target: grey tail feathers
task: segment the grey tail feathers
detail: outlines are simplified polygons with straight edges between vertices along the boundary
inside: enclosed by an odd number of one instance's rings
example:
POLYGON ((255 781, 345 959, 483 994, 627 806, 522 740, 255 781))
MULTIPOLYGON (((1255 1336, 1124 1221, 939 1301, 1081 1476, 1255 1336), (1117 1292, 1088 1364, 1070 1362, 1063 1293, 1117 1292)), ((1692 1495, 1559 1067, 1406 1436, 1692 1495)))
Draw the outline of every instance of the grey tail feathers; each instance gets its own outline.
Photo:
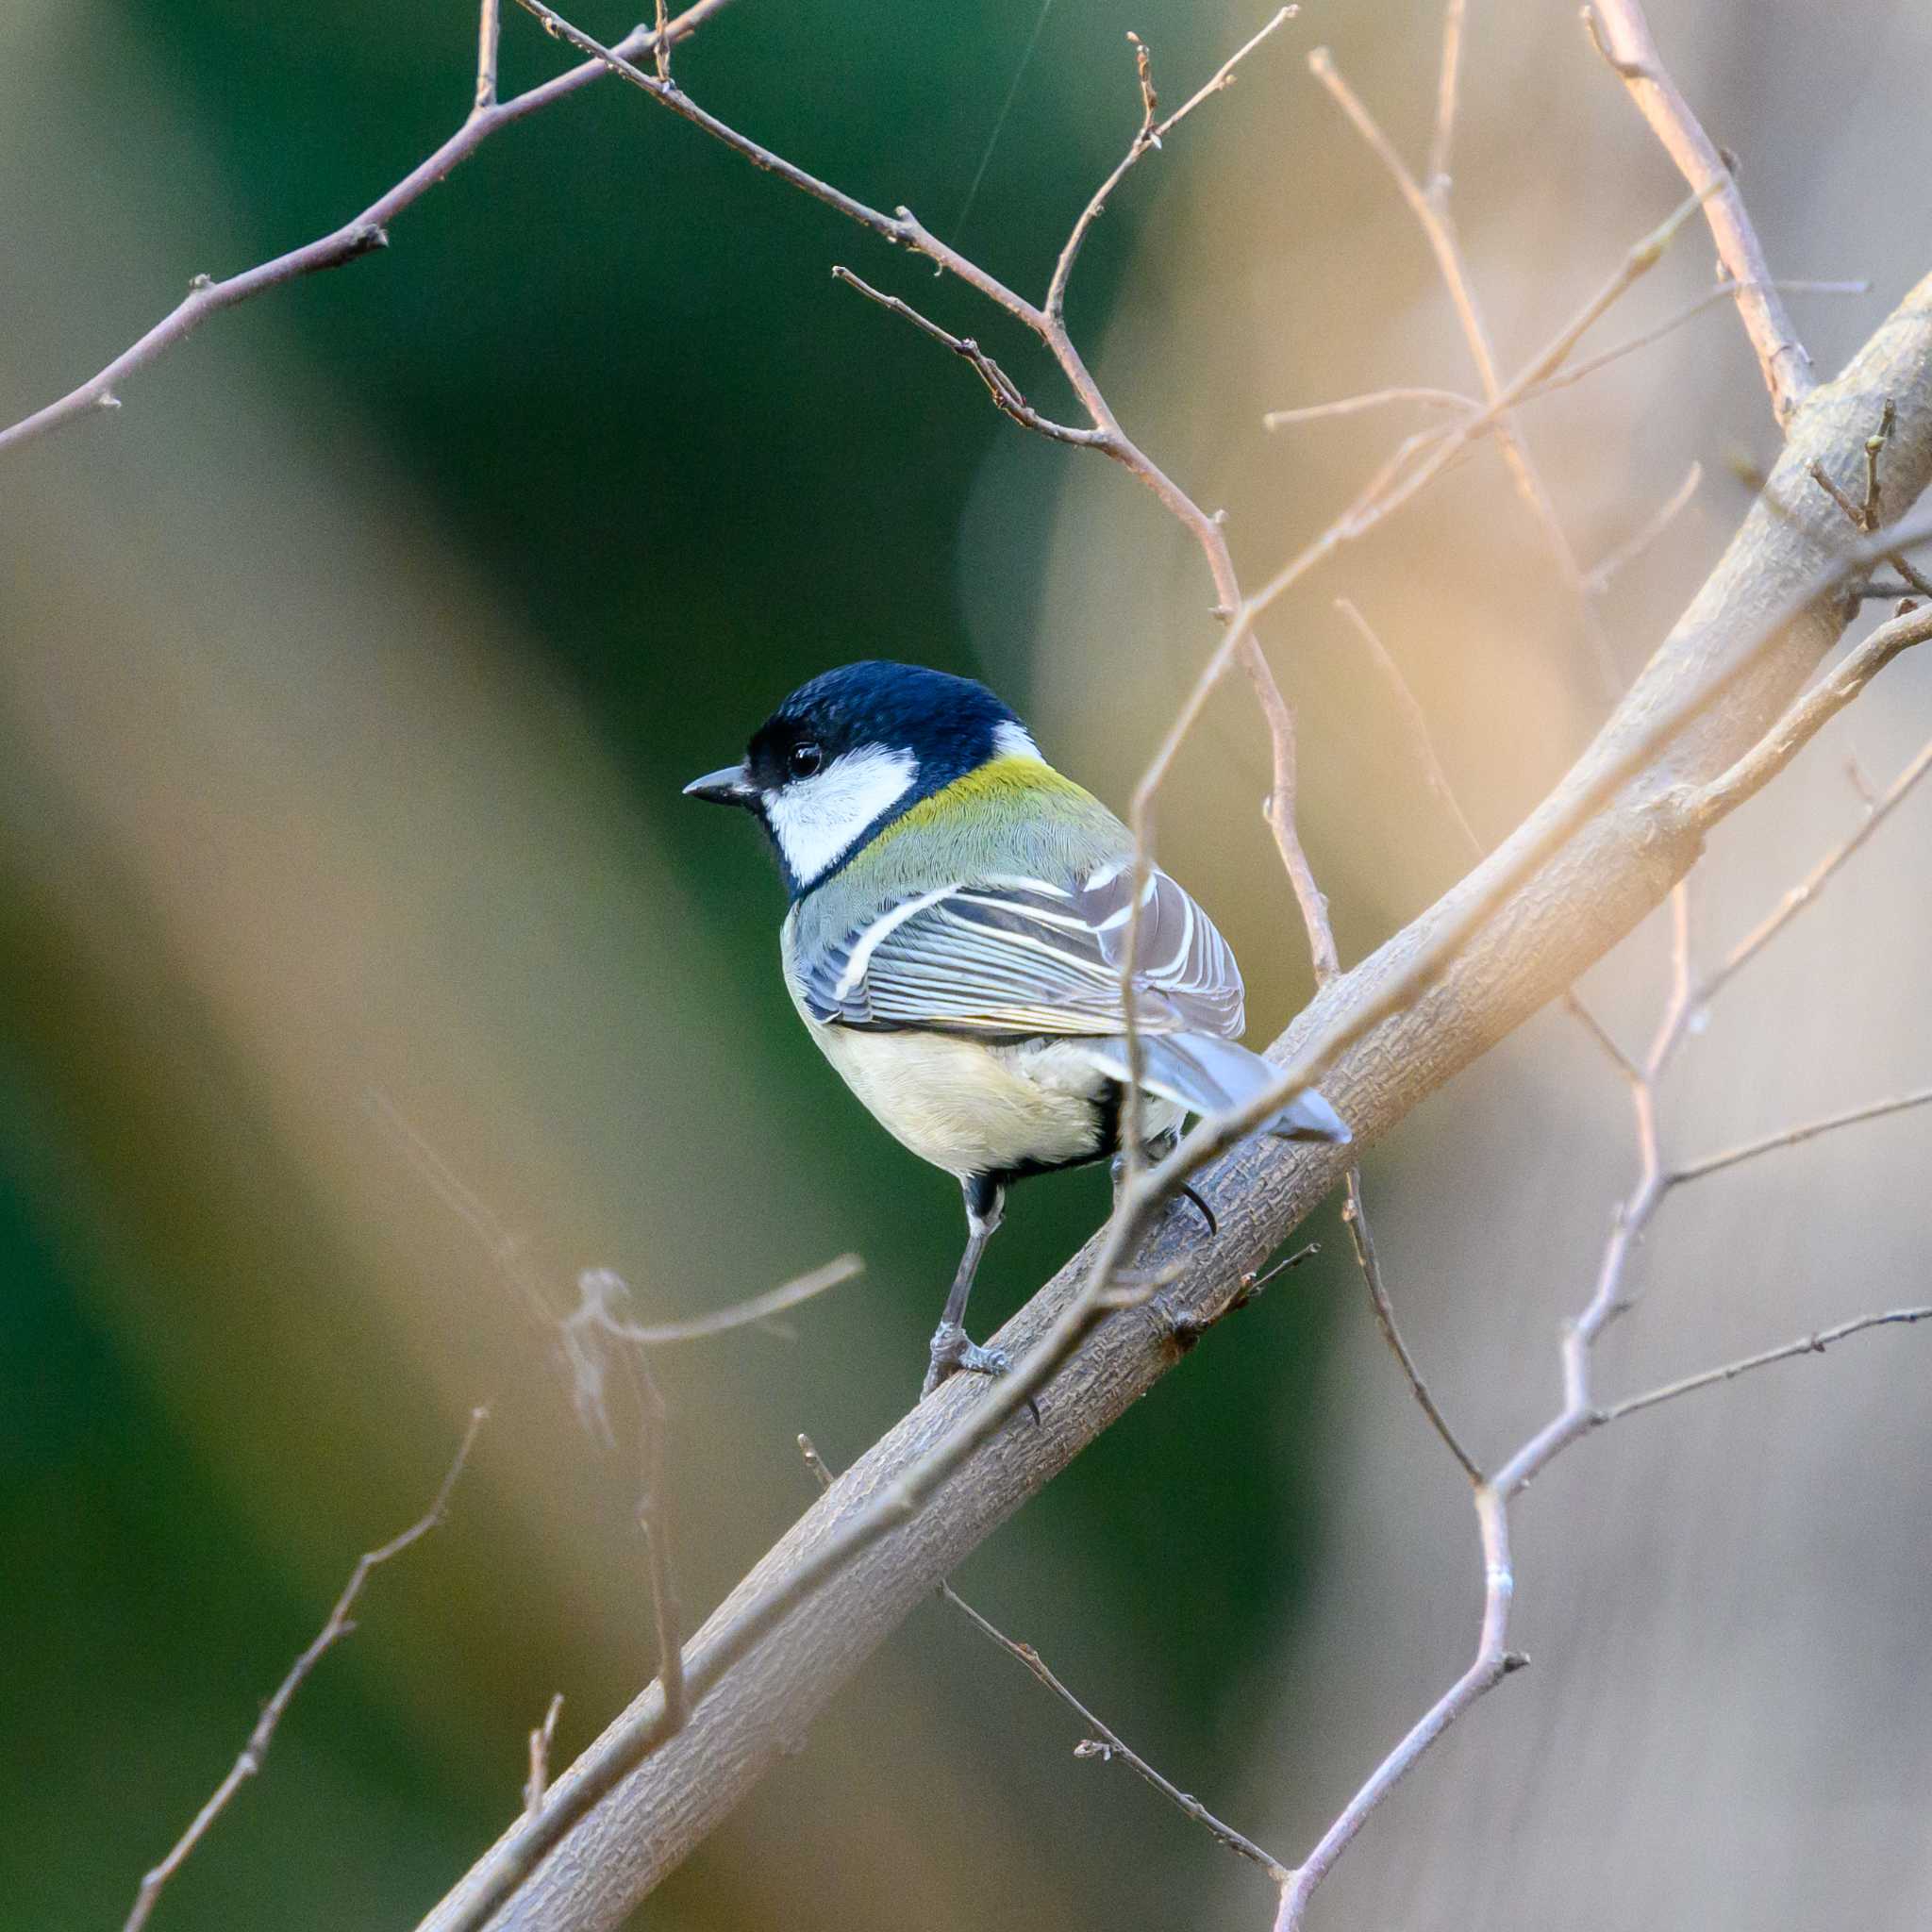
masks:
MULTIPOLYGON (((1141 1038, 1142 1088, 1201 1115, 1224 1114, 1240 1107, 1278 1079, 1277 1070, 1266 1060, 1235 1042, 1207 1034, 1155 1034, 1141 1038)), ((1334 1144, 1348 1144, 1353 1135, 1329 1102, 1318 1091, 1309 1088, 1293 1095, 1260 1129, 1282 1139, 1334 1144)), ((1116 1079, 1126 1079, 1127 1058, 1124 1040, 1096 1042, 1104 1068, 1116 1079)))

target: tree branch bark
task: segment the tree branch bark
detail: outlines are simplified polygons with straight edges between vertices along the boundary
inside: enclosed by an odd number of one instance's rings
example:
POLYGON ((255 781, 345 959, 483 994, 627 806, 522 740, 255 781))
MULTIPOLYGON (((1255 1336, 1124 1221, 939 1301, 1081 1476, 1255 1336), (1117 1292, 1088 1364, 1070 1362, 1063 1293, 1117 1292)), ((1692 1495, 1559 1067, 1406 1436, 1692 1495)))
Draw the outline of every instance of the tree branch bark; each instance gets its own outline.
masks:
MULTIPOLYGON (((1688 699, 1735 664, 1739 673, 1515 891, 1425 990, 1339 1058, 1322 1083, 1366 1145, 1566 987, 1660 901, 1697 858, 1706 822, 1672 804, 1728 772, 1760 743, 1843 633, 1848 603, 1816 596, 1762 648, 1765 636, 1846 549, 1844 523, 1807 475, 1812 461, 1851 475, 1888 398, 1897 409, 1886 473, 1896 502, 1911 501, 1932 482, 1932 276, 1907 296, 1838 380, 1811 393, 1793 417, 1784 456, 1719 564, 1590 749, 1542 806, 1491 858, 1354 971, 1334 980, 1269 1050, 1278 1063, 1383 992, 1688 699)), ((1179 1271, 1159 1298, 1108 1318, 1048 1388, 1039 1424, 1017 1418, 986 1443, 924 1508, 858 1554, 700 1698, 685 1729, 658 1747, 562 1838, 489 1922, 502 1932, 583 1932, 614 1927, 736 1805, 890 1633, 966 1556, 1182 1357, 1177 1329, 1210 1324, 1241 1292, 1242 1281, 1332 1188, 1349 1155, 1263 1140, 1236 1148, 1201 1177, 1220 1219, 1220 1238, 1206 1243, 1184 1216, 1172 1219, 1148 1242, 1140 1265, 1179 1271)), ((690 1642, 687 1659, 701 1659, 744 1607, 791 1574, 951 1431, 986 1392, 958 1377, 922 1404, 846 1472, 754 1570, 690 1642)), ((1000 1332, 999 1342, 1022 1358, 1075 1299, 1096 1250, 1091 1242, 1000 1332)), ((512 1830, 424 1922, 424 1932, 480 1924, 503 1890, 512 1830)), ((654 1684, 562 1777, 550 1795, 608 1777, 613 1754, 662 1703, 654 1684)))
POLYGON ((1696 191, 1717 184, 1705 204, 1707 221, 1744 327, 1757 358, 1778 423, 1784 426, 1816 384, 1811 363, 1771 279, 1760 242, 1745 210, 1730 158, 1709 139, 1664 64, 1639 0, 1596 0, 1581 9, 1585 27, 1688 183, 1696 191))

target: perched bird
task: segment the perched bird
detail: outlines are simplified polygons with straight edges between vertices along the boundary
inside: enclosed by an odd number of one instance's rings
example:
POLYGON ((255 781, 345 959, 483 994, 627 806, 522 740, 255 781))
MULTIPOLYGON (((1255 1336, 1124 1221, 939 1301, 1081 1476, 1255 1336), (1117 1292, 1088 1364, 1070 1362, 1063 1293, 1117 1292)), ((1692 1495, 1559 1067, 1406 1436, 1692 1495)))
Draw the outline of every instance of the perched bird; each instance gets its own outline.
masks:
MULTIPOLYGON (((791 904, 780 934, 785 983, 814 1041, 877 1121, 915 1154, 957 1177, 963 1191, 969 1238, 931 1347, 927 1390, 956 1368, 1001 1373, 1006 1357, 968 1341, 962 1324, 975 1272, 1013 1180, 1118 1156, 1128 1060, 1121 991, 1135 862, 1129 830, 1091 794, 1047 764, 1018 717, 982 684, 928 669, 865 661, 824 674, 795 691, 754 734, 742 761, 692 781, 685 795, 749 809, 770 835, 791 904)), ((1244 1028, 1242 981, 1228 945, 1192 898, 1158 868, 1143 889, 1133 1004, 1141 1054, 1141 1134, 1153 1155, 1172 1144, 1186 1115, 1227 1111, 1273 1083, 1275 1070, 1236 1042, 1244 1028)), ((1350 1131, 1319 1092, 1301 1091, 1268 1123, 1267 1131, 1291 1139, 1346 1143, 1350 1131)))

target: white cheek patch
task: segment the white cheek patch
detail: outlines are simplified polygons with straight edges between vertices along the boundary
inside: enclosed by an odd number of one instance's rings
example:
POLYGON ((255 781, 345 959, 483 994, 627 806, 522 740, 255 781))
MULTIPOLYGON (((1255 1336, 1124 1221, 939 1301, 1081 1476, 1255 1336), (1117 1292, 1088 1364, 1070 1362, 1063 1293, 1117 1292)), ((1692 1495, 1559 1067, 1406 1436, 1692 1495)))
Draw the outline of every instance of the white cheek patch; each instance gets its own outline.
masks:
POLYGON ((913 787, 919 767, 909 751, 871 746, 841 756, 810 778, 794 780, 762 794, 765 816, 789 869, 801 889, 809 885, 843 856, 863 831, 913 787))

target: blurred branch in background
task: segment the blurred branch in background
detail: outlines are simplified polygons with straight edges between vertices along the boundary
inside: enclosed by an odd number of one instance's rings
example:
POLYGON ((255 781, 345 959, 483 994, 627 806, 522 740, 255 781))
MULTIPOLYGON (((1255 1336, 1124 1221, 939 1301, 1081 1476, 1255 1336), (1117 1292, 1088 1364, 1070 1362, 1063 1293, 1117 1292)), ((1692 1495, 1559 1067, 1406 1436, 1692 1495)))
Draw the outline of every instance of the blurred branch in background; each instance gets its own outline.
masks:
POLYGON ((1387 170, 1427 242, 1479 379, 1484 403, 1496 413, 1492 429, 1516 489, 1539 527, 1561 578, 1573 597, 1607 700, 1613 703, 1624 684, 1582 571, 1540 470, 1510 412, 1498 410, 1503 391, 1496 360, 1448 209, 1451 182, 1446 167, 1457 108, 1464 0, 1450 0, 1445 16, 1437 127, 1427 191, 1416 181, 1395 146, 1341 74, 1325 47, 1309 55, 1308 66, 1387 170))
POLYGON ((1626 539, 1588 572, 1582 581, 1591 597, 1602 597, 1617 575, 1641 558, 1650 549, 1689 505, 1702 483, 1703 465, 1693 460, 1677 489, 1626 539))
POLYGON ((164 1858, 144 1875, 122 1932, 141 1932, 165 1887, 189 1858, 243 1784, 260 1771, 277 1728, 298 1691, 325 1655, 356 1628, 350 1614, 372 1574, 445 1523, 449 1503, 489 1411, 480 1407, 473 1409, 463 1437, 427 1510, 405 1530, 359 1557, 320 1632, 298 1657, 266 1705, 234 1764, 164 1858))
MULTIPOLYGON (((742 1327, 765 1323, 863 1272, 858 1257, 846 1255, 760 1295, 684 1323, 636 1324, 616 1312, 631 1296, 627 1285, 610 1270, 588 1270, 579 1274, 579 1305, 559 1324, 580 1415, 609 1441, 611 1435, 604 1391, 608 1356, 615 1349, 633 1381, 641 1421, 642 1472, 637 1520, 646 1546, 647 1574, 669 1732, 681 1728, 690 1714, 683 1674, 681 1624, 664 1511, 667 1406, 648 1362, 651 1349, 708 1339, 742 1327)), ((533 1773, 534 1796, 526 1803, 526 1816, 541 1811, 541 1791, 533 1773)))
MULTIPOLYGON (((1483 408, 1477 399, 1454 390, 1395 385, 1316 404, 1269 410, 1262 417, 1263 427, 1274 429, 1357 414, 1403 404, 1418 404, 1433 409, 1459 409, 1477 416, 1483 408)), ((1579 383, 1611 364, 1664 340, 1690 322, 1732 299, 1733 290, 1727 284, 1688 303, 1665 320, 1600 353, 1567 365, 1523 389, 1514 401, 1526 404, 1579 383)), ((1767 282, 1765 288, 1782 292, 1849 296, 1870 292, 1870 279, 1782 278, 1767 282)))
MULTIPOLYGON (((521 1242, 384 1093, 369 1096, 370 1110, 440 1197, 476 1237, 505 1279, 558 1336, 580 1421, 608 1446, 616 1444, 607 1390, 613 1360, 631 1384, 639 1417, 641 1474, 635 1517, 645 1546, 647 1586, 669 1735, 682 1727, 690 1712, 683 1668, 682 1626, 665 1507, 668 1407, 650 1365, 651 1350, 712 1339, 741 1328, 763 1324, 863 1273, 861 1257, 849 1253, 766 1291, 687 1321, 654 1324, 636 1324, 621 1311, 631 1302, 630 1286, 614 1271, 599 1267, 579 1272, 576 1307, 563 1316, 556 1316, 521 1242)), ((533 1823, 543 1810, 548 1753, 561 1702, 554 1698, 543 1725, 532 1734, 525 1816, 533 1823)))

